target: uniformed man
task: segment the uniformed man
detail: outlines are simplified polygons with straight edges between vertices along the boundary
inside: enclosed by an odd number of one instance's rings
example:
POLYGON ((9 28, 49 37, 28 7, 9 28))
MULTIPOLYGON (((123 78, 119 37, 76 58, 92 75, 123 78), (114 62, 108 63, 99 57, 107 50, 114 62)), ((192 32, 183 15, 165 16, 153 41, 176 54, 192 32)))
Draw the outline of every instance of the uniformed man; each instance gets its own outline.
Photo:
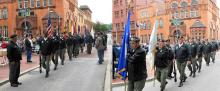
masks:
POLYGON ((86 37, 87 49, 87 54, 91 54, 92 48, 93 39, 92 35, 87 35, 86 37))
POLYGON ((19 48, 19 47, 16 42, 17 42, 17 36, 16 34, 9 37, 11 38, 10 42, 7 47, 7 57, 9 61, 9 80, 12 87, 19 87, 17 86, 23 84, 18 81, 18 80, 20 73, 20 60, 22 60, 22 55, 21 48, 19 48))
POLYGON ((198 50, 197 54, 198 52, 197 56, 197 60, 199 64, 198 65, 198 72, 201 72, 202 63, 203 51, 203 45, 199 39, 198 41, 198 45, 197 49, 198 47, 197 52, 198 50))
POLYGON ((218 46, 217 42, 213 39, 211 43, 212 47, 211 58, 213 63, 215 63, 215 59, 216 51, 218 50, 218 46))
POLYGON ((206 62, 206 66, 209 66, 210 61, 211 51, 212 50, 211 45, 208 41, 208 39, 207 39, 202 43, 204 43, 203 46, 204 44, 203 50, 204 58, 206 62))
POLYGON ((60 40, 59 45, 60 49, 59 47, 60 51, 59 53, 61 61, 61 65, 64 65, 65 58, 66 48, 66 41, 64 37, 64 33, 63 32, 60 36, 60 40))
POLYGON ((59 50, 60 52, 59 47, 59 40, 60 42, 59 37, 57 33, 54 33, 54 35, 52 39, 52 47, 53 45, 52 50, 53 48, 52 53, 52 62, 53 62, 55 66, 54 65, 54 70, 56 70, 58 65, 58 62, 59 50))
POLYGON ((73 49, 73 57, 77 58, 77 57, 79 53, 79 37, 75 32, 73 35, 73 44, 74 42, 73 49))
POLYGON ((178 87, 182 87, 183 86, 183 82, 185 82, 187 78, 185 73, 185 69, 187 64, 187 62, 189 59, 190 55, 190 51, 188 46, 186 46, 188 45, 184 43, 184 38, 182 37, 179 38, 179 42, 176 46, 175 44, 175 57, 177 65, 178 71, 179 69, 180 78, 180 82, 178 87))
POLYGON ((52 41, 50 37, 46 35, 48 35, 45 31, 43 40, 41 40, 40 44, 40 48, 41 58, 42 62, 41 63, 44 69, 46 69, 46 73, 45 77, 47 78, 49 75, 50 67, 50 63, 52 51, 52 41))
POLYGON ((131 50, 129 54, 128 52, 127 60, 128 66, 127 64, 128 80, 128 90, 126 91, 142 91, 145 85, 146 80, 147 76, 146 61, 146 53, 144 49, 140 47, 140 39, 137 37, 132 37, 130 43, 132 52, 131 50))
POLYGON ((171 50, 170 52, 167 46, 166 47, 165 42, 164 40, 160 40, 159 42, 159 46, 156 48, 155 59, 156 75, 157 80, 161 83, 161 90, 159 91, 164 91, 165 87, 168 82, 167 83, 166 79, 168 75, 168 68, 170 65, 170 60, 174 59, 170 56, 168 56, 168 54, 172 54, 171 50))
POLYGON ((190 63, 187 64, 189 65, 187 65, 190 71, 190 75, 188 76, 192 76, 195 77, 196 75, 196 71, 197 67, 196 69, 197 63, 197 53, 198 51, 197 50, 198 46, 195 41, 193 37, 189 42, 191 56, 190 57, 190 61, 189 59, 190 63))
POLYGON ((167 47, 169 53, 168 57, 169 55, 170 59, 168 65, 168 79, 169 79, 173 78, 172 74, 173 70, 173 61, 174 55, 173 50, 170 43, 170 42, 169 38, 166 42, 165 46, 167 47))
POLYGON ((79 39, 79 44, 81 51, 81 53, 83 53, 84 47, 84 36, 83 35, 79 36, 79 37, 78 41, 79 39))
POLYGON ((72 55, 73 45, 73 36, 71 34, 71 32, 70 32, 68 37, 66 41, 67 46, 67 50, 70 62, 72 60, 72 56, 73 54, 72 55))

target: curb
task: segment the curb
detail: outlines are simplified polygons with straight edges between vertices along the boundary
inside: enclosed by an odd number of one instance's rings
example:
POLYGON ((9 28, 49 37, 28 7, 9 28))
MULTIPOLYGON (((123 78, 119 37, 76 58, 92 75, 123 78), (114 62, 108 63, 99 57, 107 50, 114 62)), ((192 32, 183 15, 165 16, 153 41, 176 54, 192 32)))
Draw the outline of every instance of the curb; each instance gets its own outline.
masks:
MULTIPOLYGON (((112 75, 111 70, 111 66, 112 68, 111 59, 112 61, 111 56, 112 55, 109 55, 107 58, 108 61, 107 62, 105 74, 104 85, 104 91, 112 91, 112 85, 111 82, 112 84, 111 77, 111 73, 112 75)), ((113 52, 111 51, 112 47, 110 46, 108 46, 108 50, 109 49, 111 50, 107 52, 110 54, 111 54, 113 52)))
MULTIPOLYGON (((124 86, 124 82, 117 82, 119 83, 114 83, 112 84, 112 88, 115 87, 117 87, 124 86)), ((149 82, 153 81, 154 79, 155 78, 150 78, 146 80, 146 83, 149 82)), ((126 82, 127 84, 127 81, 126 82)))
MULTIPOLYGON (((38 66, 31 68, 22 72, 21 72, 20 76, 27 74, 27 73, 36 69, 40 67, 38 66)), ((0 81, 0 86, 1 86, 7 83, 8 81, 9 83, 9 79, 7 79, 9 78, 5 79, 2 81, 0 81)))

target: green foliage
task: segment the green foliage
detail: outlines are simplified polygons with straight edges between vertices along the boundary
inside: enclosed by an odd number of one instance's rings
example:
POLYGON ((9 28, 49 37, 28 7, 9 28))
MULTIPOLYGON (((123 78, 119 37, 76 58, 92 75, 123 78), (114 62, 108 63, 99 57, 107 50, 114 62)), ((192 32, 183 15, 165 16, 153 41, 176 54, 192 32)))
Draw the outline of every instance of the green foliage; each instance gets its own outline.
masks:
POLYGON ((93 27, 95 32, 99 32, 98 31, 102 32, 106 32, 110 30, 111 30, 112 26, 111 28, 111 24, 105 24, 98 22, 94 23, 93 22, 93 27))

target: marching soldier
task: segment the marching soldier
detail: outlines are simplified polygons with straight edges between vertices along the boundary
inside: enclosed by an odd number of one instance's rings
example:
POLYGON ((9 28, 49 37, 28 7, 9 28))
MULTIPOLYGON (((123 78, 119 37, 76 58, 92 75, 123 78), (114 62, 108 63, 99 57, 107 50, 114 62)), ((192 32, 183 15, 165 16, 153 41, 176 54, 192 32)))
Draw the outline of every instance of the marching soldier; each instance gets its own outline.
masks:
POLYGON ((67 50, 70 62, 72 60, 72 56, 73 44, 73 36, 71 34, 71 32, 70 32, 68 37, 66 41, 67 45, 67 50))
POLYGON ((73 39, 73 44, 74 42, 73 49, 73 57, 77 58, 76 57, 78 56, 79 52, 79 38, 77 34, 75 33, 74 32, 73 39))
POLYGON ((206 65, 209 66, 210 60, 211 50, 211 48, 212 50, 211 45, 208 41, 208 39, 207 39, 203 42, 204 44, 204 48, 203 46, 204 51, 203 49, 204 58, 206 62, 206 65))
POLYGON ((189 43, 191 56, 190 57, 190 61, 189 59, 190 63, 187 64, 189 65, 187 65, 190 71, 190 75, 188 76, 192 76, 195 77, 196 75, 196 68, 197 64, 196 66, 197 62, 197 57, 196 59, 197 55, 197 51, 198 53, 197 49, 198 47, 194 40, 194 38, 190 40, 189 43))
MULTIPOLYGON (((127 59, 128 67, 127 65, 128 79, 128 90, 126 91, 142 91, 145 85, 146 80, 147 76, 146 61, 146 53, 144 49, 140 47, 140 39, 136 37, 132 37, 131 40, 130 44, 131 44, 132 51, 129 52, 127 56, 128 56, 127 59)), ((99 38, 98 36, 97 41, 99 38)))
POLYGON ((215 42, 214 38, 211 43, 212 47, 211 58, 213 63, 215 63, 215 59, 216 51, 218 50, 218 46, 217 42, 215 42))
POLYGON ((84 45, 84 36, 82 35, 80 36, 79 37, 79 44, 81 51, 81 53, 83 53, 84 45))
POLYGON ((182 87, 183 86, 183 82, 185 82, 187 78, 185 73, 185 69, 187 64, 187 62, 190 56, 190 51, 187 44, 184 43, 184 38, 182 37, 179 38, 179 42, 176 46, 175 44, 175 57, 177 65, 178 71, 179 69, 180 77, 180 82, 178 87, 182 87))
POLYGON ((65 55, 66 45, 66 41, 64 37, 64 33, 62 33, 60 37, 59 46, 60 53, 59 51, 59 53, 61 61, 61 65, 64 65, 65 55))
POLYGON ((198 45, 197 49, 198 47, 197 52, 198 50, 197 54, 198 52, 197 56, 198 56, 197 60, 199 64, 198 65, 198 72, 201 72, 202 63, 203 51, 203 45, 199 39, 198 41, 198 45))
POLYGON ((174 77, 172 77, 173 67, 173 60, 174 56, 172 48, 170 45, 170 40, 168 39, 165 46, 167 47, 169 53, 168 57, 169 55, 170 59, 168 62, 169 62, 168 65, 168 78, 170 79, 174 77))
POLYGON ((46 35, 48 35, 45 31, 43 40, 41 40, 40 45, 40 51, 42 58, 41 56, 42 60, 41 58, 42 62, 43 63, 41 63, 44 69, 46 69, 46 77, 45 75, 46 79, 49 75, 50 67, 50 62, 52 50, 52 42, 51 38, 50 38, 46 35))
POLYGON ((92 35, 91 34, 86 36, 87 48, 87 54, 91 54, 92 47, 93 39, 92 35))
POLYGON ((59 37, 55 32, 54 35, 52 39, 52 47, 53 45, 52 49, 53 47, 52 54, 52 61, 54 64, 55 65, 54 70, 56 70, 58 65, 58 62, 59 50, 60 52, 59 47, 59 37))
POLYGON ((166 79, 168 75, 168 67, 170 66, 169 63, 170 65, 170 60, 174 59, 171 57, 173 56, 166 56, 169 54, 173 55, 172 54, 171 50, 170 53, 168 47, 166 47, 165 42, 164 40, 160 40, 159 43, 159 47, 156 48, 155 59, 156 75, 157 80, 161 83, 161 90, 159 91, 164 91, 165 87, 168 82, 167 83, 166 79))
POLYGON ((20 74, 20 60, 22 60, 22 54, 21 50, 17 44, 16 41, 17 43, 17 35, 13 35, 9 38, 11 38, 11 40, 7 47, 7 55, 9 62, 9 80, 12 87, 19 87, 17 86, 23 84, 19 82, 18 83, 18 79, 20 74))

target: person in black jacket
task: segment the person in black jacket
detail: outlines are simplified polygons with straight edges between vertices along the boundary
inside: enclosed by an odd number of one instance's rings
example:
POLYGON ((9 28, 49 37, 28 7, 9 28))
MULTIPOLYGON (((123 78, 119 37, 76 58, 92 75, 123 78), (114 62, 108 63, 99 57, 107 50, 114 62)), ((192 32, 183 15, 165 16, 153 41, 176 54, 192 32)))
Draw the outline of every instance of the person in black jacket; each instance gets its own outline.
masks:
POLYGON ((73 36, 71 34, 71 32, 70 32, 68 37, 66 41, 67 47, 67 51, 69 58, 70 61, 72 61, 72 57, 73 53, 72 55, 73 51, 72 53, 73 47, 73 36))
POLYGON ((202 63, 203 51, 203 45, 199 39, 198 41, 197 54, 197 60, 199 64, 198 65, 198 72, 201 72, 202 63))
POLYGON ((65 52, 66 48, 66 39, 64 37, 64 33, 62 33, 60 37, 59 46, 60 53, 59 51, 61 61, 61 65, 64 65, 65 55, 66 50, 65 52))
POLYGON ((203 49, 204 58, 206 62, 206 66, 209 66, 211 53, 211 48, 212 50, 211 45, 208 41, 208 39, 206 39, 203 43, 204 46, 203 49))
POLYGON ((27 62, 33 62, 31 61, 32 51, 33 43, 31 39, 31 35, 27 35, 25 41, 25 46, 27 58, 27 62))
POLYGON ((190 50, 188 45, 184 43, 184 37, 180 37, 179 39, 179 43, 176 45, 175 46, 174 50, 175 49, 174 53, 175 51, 175 57, 177 65, 178 71, 179 69, 180 77, 180 82, 178 87, 182 87, 183 86, 183 82, 185 82, 187 78, 185 73, 185 69, 187 64, 187 60, 189 64, 189 61, 188 61, 190 57, 190 50))
POLYGON ((132 37, 130 43, 131 43, 131 47, 133 51, 130 51, 130 52, 127 57, 127 64, 128 80, 128 91, 142 91, 145 85, 145 82, 147 77, 146 60, 146 53, 144 49, 140 47, 140 39, 136 37, 132 37))
POLYGON ((198 51, 197 50, 198 46, 193 37, 189 42, 191 43, 189 43, 190 49, 190 54, 191 52, 190 60, 188 60, 192 62, 188 63, 188 65, 187 66, 190 71, 190 75, 188 76, 192 76, 195 77, 196 75, 196 71, 197 67, 196 69, 197 63, 197 53, 198 51))
POLYGON ((46 71, 46 73, 45 77, 47 78, 49 75, 50 67, 50 63, 52 51, 52 46, 53 48, 52 43, 52 39, 46 35, 48 35, 45 31, 44 36, 45 37, 41 40, 40 44, 40 48, 41 60, 42 60, 41 63, 43 67, 46 71))
POLYGON ((58 34, 55 32, 52 38, 52 44, 53 48, 52 46, 52 52, 51 56, 52 58, 52 62, 53 62, 55 66, 54 65, 54 70, 56 70, 58 65, 58 62, 59 50, 60 52, 59 47, 59 40, 60 42, 58 34))
POLYGON ((7 47, 7 57, 9 61, 9 80, 12 87, 19 87, 17 86, 23 84, 19 82, 18 83, 18 79, 20 74, 20 60, 22 60, 22 56, 21 47, 20 49, 16 42, 17 40, 17 36, 16 34, 11 36, 10 35, 11 40, 7 47))
POLYGON ((160 40, 159 43, 159 47, 156 48, 155 59, 154 64, 156 68, 156 76, 157 80, 161 83, 161 90, 159 91, 164 91, 165 87, 168 82, 167 83, 166 79, 168 75, 168 69, 170 61, 169 63, 169 61, 173 58, 168 58, 170 57, 166 54, 169 54, 169 49, 166 47, 164 42, 165 42, 164 40, 160 40))
POLYGON ((212 49, 211 56, 212 62, 215 63, 215 58, 216 52, 218 49, 218 44, 217 43, 213 38, 211 44, 212 45, 212 49))

